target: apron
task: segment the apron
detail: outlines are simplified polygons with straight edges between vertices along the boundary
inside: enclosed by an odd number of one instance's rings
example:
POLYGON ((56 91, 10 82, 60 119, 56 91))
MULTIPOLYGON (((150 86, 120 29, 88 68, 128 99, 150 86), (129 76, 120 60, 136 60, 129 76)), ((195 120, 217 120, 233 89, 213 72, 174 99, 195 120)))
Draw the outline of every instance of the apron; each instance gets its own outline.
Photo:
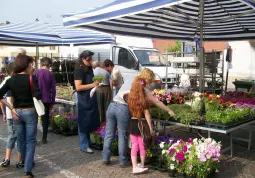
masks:
MULTIPOLYGON (((99 113, 97 100, 97 96, 95 93, 91 99, 90 94, 91 89, 80 92, 77 92, 78 102, 78 125, 80 133, 90 133, 90 132, 95 130, 100 126, 99 113)), ((86 83, 82 83, 85 84, 91 84, 94 76, 92 69, 91 71, 87 72, 86 75, 86 83)))

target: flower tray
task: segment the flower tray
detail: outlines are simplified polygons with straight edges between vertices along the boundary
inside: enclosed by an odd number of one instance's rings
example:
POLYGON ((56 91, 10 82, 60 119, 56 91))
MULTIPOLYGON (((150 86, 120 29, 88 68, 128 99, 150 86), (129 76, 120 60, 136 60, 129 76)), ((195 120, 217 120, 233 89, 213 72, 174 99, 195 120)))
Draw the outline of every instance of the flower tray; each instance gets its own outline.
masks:
POLYGON ((65 136, 69 136, 78 135, 78 132, 72 131, 62 131, 57 129, 53 129, 52 132, 58 134, 64 135, 65 136))
POLYGON ((192 120, 190 123, 190 125, 201 126, 201 125, 205 125, 206 121, 205 123, 205 120, 201 120, 195 119, 197 120, 192 120))
POLYGON ((206 121, 206 125, 208 125, 210 127, 226 128, 228 128, 240 125, 246 123, 255 119, 255 115, 248 115, 250 116, 246 116, 243 120, 240 121, 227 124, 223 124, 214 122, 206 121))

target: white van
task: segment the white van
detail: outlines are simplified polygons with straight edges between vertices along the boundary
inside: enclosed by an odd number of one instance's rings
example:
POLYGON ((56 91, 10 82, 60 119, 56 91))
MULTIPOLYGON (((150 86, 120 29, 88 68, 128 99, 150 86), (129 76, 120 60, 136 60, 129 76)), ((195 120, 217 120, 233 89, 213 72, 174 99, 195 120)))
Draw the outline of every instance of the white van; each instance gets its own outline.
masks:
MULTIPOLYGON (((118 36, 116 38, 116 44, 108 45, 97 45, 80 47, 78 53, 80 53, 84 50, 90 50, 95 52, 93 59, 100 61, 107 59, 111 59, 114 63, 120 70, 124 78, 124 81, 129 79, 131 77, 137 76, 143 68, 148 68, 152 70, 156 75, 157 80, 164 84, 166 80, 166 60, 163 56, 158 50, 153 48, 152 40, 150 39, 139 38, 118 36)), ((168 85, 173 85, 176 81, 176 73, 174 68, 168 66, 168 79, 167 81, 168 85)))

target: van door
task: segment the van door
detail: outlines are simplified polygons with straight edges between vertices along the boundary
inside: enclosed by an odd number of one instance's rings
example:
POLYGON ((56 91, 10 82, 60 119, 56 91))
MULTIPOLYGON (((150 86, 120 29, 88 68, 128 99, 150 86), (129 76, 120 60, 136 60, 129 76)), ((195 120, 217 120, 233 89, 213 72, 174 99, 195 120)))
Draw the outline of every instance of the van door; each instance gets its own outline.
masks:
POLYGON ((134 57, 130 52, 130 51, 125 48, 117 46, 113 46, 112 53, 113 51, 112 59, 114 64, 117 65, 117 66, 121 72, 124 79, 124 81, 129 80, 127 79, 133 78, 138 75, 138 70, 139 68, 137 60, 134 57))

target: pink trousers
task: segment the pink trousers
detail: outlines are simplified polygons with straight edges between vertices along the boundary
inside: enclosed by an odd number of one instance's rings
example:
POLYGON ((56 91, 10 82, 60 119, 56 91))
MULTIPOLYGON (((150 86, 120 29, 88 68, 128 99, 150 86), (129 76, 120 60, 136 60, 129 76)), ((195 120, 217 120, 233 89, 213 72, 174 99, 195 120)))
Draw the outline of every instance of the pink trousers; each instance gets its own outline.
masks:
POLYGON ((131 149, 131 156, 133 157, 137 157, 137 155, 138 149, 140 152, 140 156, 146 156, 146 151, 144 146, 143 141, 141 136, 135 135, 130 134, 132 146, 131 149))

